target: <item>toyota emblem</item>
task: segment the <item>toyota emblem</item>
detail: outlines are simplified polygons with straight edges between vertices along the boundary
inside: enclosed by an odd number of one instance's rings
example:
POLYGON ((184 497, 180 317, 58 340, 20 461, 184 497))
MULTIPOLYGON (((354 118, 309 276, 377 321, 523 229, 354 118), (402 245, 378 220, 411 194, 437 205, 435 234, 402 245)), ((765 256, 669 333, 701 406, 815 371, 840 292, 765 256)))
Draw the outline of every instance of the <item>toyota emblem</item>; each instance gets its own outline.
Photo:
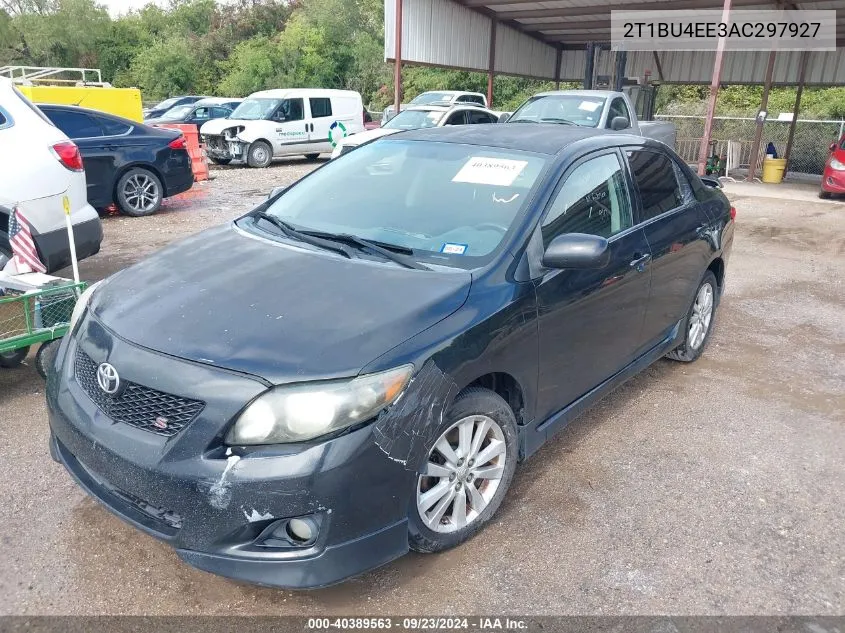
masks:
POLYGON ((97 381, 101 389, 106 393, 110 395, 116 394, 120 386, 120 378, 116 369, 110 363, 101 363, 97 370, 97 381))

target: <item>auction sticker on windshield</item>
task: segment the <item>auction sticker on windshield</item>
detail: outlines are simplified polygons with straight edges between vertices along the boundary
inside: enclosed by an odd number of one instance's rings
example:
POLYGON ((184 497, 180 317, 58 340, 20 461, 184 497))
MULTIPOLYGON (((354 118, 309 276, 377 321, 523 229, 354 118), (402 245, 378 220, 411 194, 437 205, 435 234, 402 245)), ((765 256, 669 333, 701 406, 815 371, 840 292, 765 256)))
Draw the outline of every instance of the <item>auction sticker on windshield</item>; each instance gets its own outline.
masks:
POLYGON ((528 161, 483 157, 470 157, 460 170, 453 178, 452 182, 460 182, 500 186, 510 186, 527 165, 528 161))

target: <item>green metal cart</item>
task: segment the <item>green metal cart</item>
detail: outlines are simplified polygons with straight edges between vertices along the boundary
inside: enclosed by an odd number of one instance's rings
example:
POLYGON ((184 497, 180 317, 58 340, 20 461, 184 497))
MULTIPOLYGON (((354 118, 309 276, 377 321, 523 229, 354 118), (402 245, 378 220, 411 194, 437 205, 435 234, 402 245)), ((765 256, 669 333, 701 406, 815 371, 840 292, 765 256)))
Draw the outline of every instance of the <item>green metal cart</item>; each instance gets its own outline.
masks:
POLYGON ((47 365, 51 357, 50 350, 55 351, 58 340, 68 332, 71 316, 77 300, 86 287, 84 282, 79 283, 69 280, 61 280, 49 286, 22 293, 0 296, 0 367, 8 368, 17 366, 25 359, 31 347, 40 344, 36 357, 36 370, 45 378, 47 365))

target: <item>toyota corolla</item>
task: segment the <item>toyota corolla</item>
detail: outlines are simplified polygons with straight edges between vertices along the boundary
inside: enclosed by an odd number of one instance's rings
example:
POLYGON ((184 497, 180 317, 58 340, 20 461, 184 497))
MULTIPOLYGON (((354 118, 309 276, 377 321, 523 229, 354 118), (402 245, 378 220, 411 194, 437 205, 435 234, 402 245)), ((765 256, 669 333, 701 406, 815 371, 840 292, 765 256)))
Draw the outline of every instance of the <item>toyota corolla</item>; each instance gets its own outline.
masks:
POLYGON ((178 243, 90 288, 80 300, 47 382, 52 454, 87 492, 124 520, 173 546, 185 562, 219 574, 269 585, 301 588, 328 585, 388 562, 409 551, 438 552, 474 536, 498 510, 518 465, 583 410, 625 380, 664 356, 689 363, 701 355, 713 330, 734 231, 734 211, 719 189, 705 185, 668 147, 642 138, 553 125, 505 125, 417 130, 382 139, 326 164, 233 222, 178 243))

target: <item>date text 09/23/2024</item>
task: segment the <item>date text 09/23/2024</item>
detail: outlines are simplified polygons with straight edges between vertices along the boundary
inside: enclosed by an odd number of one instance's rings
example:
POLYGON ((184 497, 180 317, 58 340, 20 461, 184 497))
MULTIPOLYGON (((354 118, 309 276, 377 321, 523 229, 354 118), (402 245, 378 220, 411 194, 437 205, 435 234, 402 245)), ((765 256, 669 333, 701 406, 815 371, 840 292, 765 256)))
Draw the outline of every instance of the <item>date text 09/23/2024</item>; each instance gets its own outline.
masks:
POLYGON ((384 630, 393 629, 409 631, 414 630, 441 631, 456 630, 469 630, 485 632, 516 630, 527 630, 528 622, 524 619, 504 617, 459 617, 325 617, 307 618, 306 629, 312 631, 347 630, 384 630))

